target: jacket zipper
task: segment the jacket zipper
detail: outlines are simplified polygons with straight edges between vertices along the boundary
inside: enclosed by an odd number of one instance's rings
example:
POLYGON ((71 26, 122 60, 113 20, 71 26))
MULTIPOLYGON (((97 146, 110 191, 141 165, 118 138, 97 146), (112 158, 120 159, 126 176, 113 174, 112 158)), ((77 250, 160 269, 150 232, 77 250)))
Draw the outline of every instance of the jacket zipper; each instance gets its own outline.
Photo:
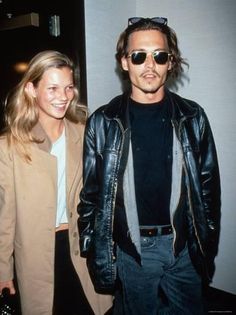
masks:
MULTIPOLYGON (((112 232, 114 229, 114 220, 115 204, 115 200, 117 199, 113 197, 116 196, 117 192, 117 175, 115 179, 115 185, 114 183, 113 189, 114 195, 113 193, 112 208, 112 232)), ((116 118, 113 120, 117 121, 118 124, 121 130, 122 134, 122 141, 119 156, 120 159, 123 151, 124 139, 124 129, 120 120, 116 118)), ((112 267, 112 271, 114 279, 115 279, 116 274, 114 266, 114 261, 115 263, 116 258, 114 254, 114 252, 112 252, 112 258, 113 262, 112 267)), ((114 250, 114 241, 112 237, 112 247, 114 250)), ((116 168, 117 170, 117 166, 118 162, 116 162, 116 168)))

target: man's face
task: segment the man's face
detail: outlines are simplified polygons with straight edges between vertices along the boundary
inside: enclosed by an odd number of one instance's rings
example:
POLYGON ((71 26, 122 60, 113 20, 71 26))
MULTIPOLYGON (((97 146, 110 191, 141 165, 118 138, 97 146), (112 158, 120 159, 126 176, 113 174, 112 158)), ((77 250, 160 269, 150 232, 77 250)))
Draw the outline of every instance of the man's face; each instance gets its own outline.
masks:
POLYGON ((158 30, 146 30, 142 31, 137 31, 133 33, 129 36, 127 51, 129 56, 133 51, 143 51, 148 52, 145 61, 141 64, 137 65, 132 63, 131 57, 123 57, 121 61, 122 63, 122 68, 126 71, 128 71, 132 87, 132 91, 131 96, 134 100, 143 103, 150 103, 159 101, 163 98, 164 94, 164 84, 166 80, 168 71, 171 69, 171 60, 169 57, 166 63, 162 64, 157 64, 150 52, 157 51, 162 51, 169 52, 167 40, 166 36, 158 30))

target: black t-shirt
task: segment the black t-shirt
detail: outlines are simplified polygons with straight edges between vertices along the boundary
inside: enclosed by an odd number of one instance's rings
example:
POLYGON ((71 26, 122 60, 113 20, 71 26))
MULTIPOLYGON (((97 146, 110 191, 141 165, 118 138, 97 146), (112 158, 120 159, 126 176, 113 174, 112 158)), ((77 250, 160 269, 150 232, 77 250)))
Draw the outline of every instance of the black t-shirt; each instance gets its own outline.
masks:
POLYGON ((135 189, 139 221, 140 225, 163 225, 170 224, 170 215, 169 210, 171 190, 172 168, 172 153, 173 131, 170 114, 168 99, 164 98, 162 101, 152 104, 141 104, 130 99, 130 104, 129 111, 131 130, 131 137, 133 153, 135 189))

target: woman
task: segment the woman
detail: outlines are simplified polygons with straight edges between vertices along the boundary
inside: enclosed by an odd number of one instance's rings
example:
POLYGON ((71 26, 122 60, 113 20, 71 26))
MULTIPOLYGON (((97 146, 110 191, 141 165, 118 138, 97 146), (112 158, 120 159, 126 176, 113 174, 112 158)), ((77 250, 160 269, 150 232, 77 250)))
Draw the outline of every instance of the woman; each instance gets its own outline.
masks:
POLYGON ((99 295, 95 293, 87 272, 85 261, 80 257, 77 224, 78 215, 76 210, 82 183, 82 151, 84 127, 87 113, 84 107, 78 105, 78 91, 75 85, 74 68, 72 61, 66 56, 56 51, 43 51, 35 56, 31 61, 22 79, 6 102, 5 120, 6 129, 0 140, 0 294, 4 287, 10 288, 10 294, 15 294, 14 279, 14 267, 15 267, 23 315, 43 315, 102 314, 111 306, 111 297, 99 295))

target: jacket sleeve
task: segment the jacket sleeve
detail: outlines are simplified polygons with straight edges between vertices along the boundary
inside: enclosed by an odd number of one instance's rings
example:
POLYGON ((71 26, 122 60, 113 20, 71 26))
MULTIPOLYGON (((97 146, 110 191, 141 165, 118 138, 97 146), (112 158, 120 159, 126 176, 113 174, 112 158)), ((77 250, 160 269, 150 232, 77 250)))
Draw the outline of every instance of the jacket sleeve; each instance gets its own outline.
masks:
POLYGON ((8 151, 6 151, 6 144, 2 145, 4 141, 0 141, 0 281, 8 281, 13 279, 13 253, 15 232, 16 212, 15 198, 13 170, 13 162, 8 151))
POLYGON ((80 237, 80 249, 82 257, 86 257, 90 246, 94 230, 94 223, 96 210, 98 203, 99 187, 97 175, 97 159, 96 146, 95 133, 94 120, 92 116, 88 120, 85 130, 84 140, 83 159, 83 187, 80 194, 80 202, 78 206, 78 211, 79 217, 78 222, 78 226, 80 237))
POLYGON ((218 162, 216 149, 214 140, 211 128, 208 119, 206 115, 203 110, 200 120, 201 139, 200 142, 200 174, 201 182, 202 198, 205 211, 206 218, 208 230, 207 246, 206 251, 207 256, 211 262, 216 255, 218 250, 219 235, 220 231, 221 205, 221 195, 220 178, 218 162))

